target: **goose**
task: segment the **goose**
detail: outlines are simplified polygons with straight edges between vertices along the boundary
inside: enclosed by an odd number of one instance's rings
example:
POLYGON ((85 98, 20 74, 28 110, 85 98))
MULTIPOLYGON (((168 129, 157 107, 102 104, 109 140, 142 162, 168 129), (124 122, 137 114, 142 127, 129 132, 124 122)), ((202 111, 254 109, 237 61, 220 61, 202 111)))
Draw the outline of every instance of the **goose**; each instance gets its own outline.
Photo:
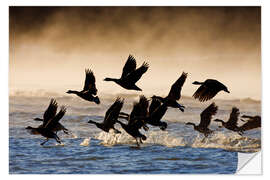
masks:
POLYGON ((165 131, 167 127, 167 123, 160 120, 162 119, 162 118, 165 114, 168 108, 166 102, 161 105, 161 101, 155 98, 153 98, 150 105, 148 115, 145 119, 146 123, 151 125, 154 126, 159 126, 161 130, 165 131))
POLYGON ((109 132, 110 129, 113 129, 115 133, 122 133, 119 130, 115 129, 114 124, 115 124, 120 112, 124 102, 124 99, 122 99, 118 97, 115 101, 106 112, 103 122, 101 123, 96 122, 92 120, 89 120, 88 123, 95 124, 97 128, 98 128, 106 132, 109 132))
POLYGON ((71 94, 75 94, 81 98, 87 101, 94 102, 97 104, 100 104, 100 101, 98 96, 93 96, 96 95, 97 95, 97 89, 95 83, 95 77, 93 71, 89 69, 86 69, 85 72, 86 76, 85 78, 84 87, 82 91, 69 90, 65 93, 71 94))
POLYGON ((134 119, 130 119, 128 122, 128 124, 125 124, 118 120, 115 121, 120 124, 123 129, 130 135, 135 138, 138 148, 140 146, 140 143, 144 143, 141 141, 143 140, 145 141, 147 139, 145 135, 144 135, 140 132, 138 126, 140 126, 136 123, 139 122, 134 119), (138 140, 138 138, 140 142, 139 144, 138 140))
POLYGON ((156 98, 160 100, 160 101, 164 103, 166 102, 167 106, 175 108, 179 108, 183 113, 185 107, 177 102, 181 97, 181 93, 182 87, 185 82, 187 77, 187 73, 183 72, 182 74, 177 80, 171 87, 169 94, 164 98, 159 96, 152 96, 152 98, 156 98))
POLYGON ((113 78, 105 78, 104 81, 112 81, 116 83, 125 89, 130 90, 142 91, 142 89, 141 89, 137 86, 135 84, 149 68, 149 64, 145 62, 142 65, 142 66, 136 69, 136 62, 135 58, 131 55, 130 54, 123 68, 121 77, 119 79, 113 78))
POLYGON ((238 132, 239 135, 242 135, 243 133, 239 128, 237 125, 239 115, 240 115, 239 109, 235 107, 233 107, 231 113, 230 112, 230 117, 228 121, 226 122, 222 121, 224 120, 219 119, 215 119, 214 121, 219 122, 221 122, 223 127, 227 128, 228 129, 233 131, 238 132))
POLYGON ((207 101, 213 98, 217 93, 221 91, 226 91, 224 92, 230 93, 225 85, 218 81, 214 79, 208 79, 203 82, 194 81, 192 84, 196 85, 200 85, 200 86, 193 95, 194 98, 197 99, 202 102, 207 101))
POLYGON ((57 130, 59 123, 59 122, 62 118, 64 115, 66 111, 66 109, 63 105, 60 110, 56 115, 56 111, 57 107, 55 109, 56 101, 53 99, 52 99, 47 111, 45 111, 44 115, 43 124, 36 128, 29 126, 26 127, 27 130, 29 130, 30 134, 37 135, 39 135, 38 134, 43 136, 46 137, 46 140, 39 145, 43 145, 51 138, 55 139, 57 142, 61 144, 61 140, 60 139, 55 132, 57 132, 56 128, 57 130))
POLYGON ((199 125, 194 125, 196 124, 189 122, 185 124, 188 125, 192 125, 194 129, 195 130, 199 132, 204 134, 205 138, 206 137, 213 132, 213 131, 208 128, 208 127, 210 124, 212 117, 212 116, 216 114, 218 109, 218 106, 215 105, 215 103, 213 103, 209 105, 200 115, 201 118, 200 123, 199 125))
MULTIPOLYGON (((42 127, 46 125, 48 121, 49 120, 55 116, 57 111, 58 106, 56 101, 55 99, 51 99, 50 103, 48 107, 44 113, 43 115, 43 119, 39 118, 34 118, 35 121, 40 121, 44 122, 38 127, 42 127)), ((56 123, 52 130, 54 132, 57 134, 57 132, 62 130, 65 134, 69 134, 70 131, 63 126, 59 121, 58 123, 56 123)), ((58 116, 62 115, 63 116, 65 114, 66 110, 64 107, 63 109, 59 111, 58 116)))
POLYGON ((35 127, 27 126, 26 129, 31 133, 29 134, 36 135, 43 135, 41 136, 46 137, 46 140, 39 145, 43 145, 42 146, 50 139, 54 139, 60 144, 61 144, 61 140, 60 139, 57 135, 57 134, 52 131, 47 129, 48 128, 41 127, 33 128, 35 127))
POLYGON ((130 115, 126 113, 122 112, 120 112, 119 118, 125 119, 129 121, 133 121, 134 120, 136 121, 136 125, 138 129, 139 129, 143 127, 146 132, 149 128, 146 125, 145 121, 137 117, 146 117, 148 112, 149 101, 147 99, 144 95, 141 95, 140 98, 139 102, 137 102, 133 104, 133 108, 130 114, 130 115))

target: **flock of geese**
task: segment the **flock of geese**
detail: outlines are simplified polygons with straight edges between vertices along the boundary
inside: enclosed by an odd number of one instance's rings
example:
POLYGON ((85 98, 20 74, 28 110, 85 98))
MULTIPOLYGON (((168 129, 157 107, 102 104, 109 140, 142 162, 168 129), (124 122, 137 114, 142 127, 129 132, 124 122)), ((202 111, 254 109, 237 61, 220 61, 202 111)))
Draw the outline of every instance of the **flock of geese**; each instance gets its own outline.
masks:
MULTIPOLYGON (((136 139, 137 146, 148 138, 139 131, 142 127, 145 131, 149 130, 148 124, 154 126, 158 126, 161 130, 165 130, 167 127, 167 123, 161 120, 169 107, 178 109, 184 113, 185 106, 177 102, 181 97, 181 90, 187 78, 187 73, 183 72, 181 75, 171 87, 169 94, 165 97, 153 95, 151 98, 151 102, 142 94, 138 102, 134 102, 132 111, 129 114, 121 111, 124 104, 124 99, 118 96, 115 101, 106 112, 103 122, 99 123, 89 119, 88 123, 94 124, 96 127, 108 133, 111 129, 116 133, 122 133, 118 130, 113 126, 117 123, 130 135, 136 139), (124 119, 126 123, 119 120, 120 119, 124 119)), ((51 99, 50 103, 43 115, 43 119, 35 118, 34 120, 43 122, 36 128, 29 126, 25 128, 31 133, 29 134, 40 135, 46 138, 46 140, 40 144, 43 145, 50 139, 54 139, 61 144, 61 141, 57 134, 58 131, 62 131, 67 134, 72 133, 59 122, 66 112, 66 109, 63 105, 58 113, 57 112, 58 105, 55 99, 51 99)), ((136 83, 149 68, 149 64, 145 62, 138 68, 136 70, 136 59, 132 56, 130 54, 123 68, 121 78, 105 78, 104 81, 111 81, 128 90, 133 90, 142 91, 142 89, 137 86, 136 83)), ((216 122, 221 122, 221 126, 242 135, 244 131, 256 128, 261 127, 261 116, 254 116, 242 115, 240 120, 246 122, 241 126, 237 125, 240 113, 238 108, 233 107, 227 122, 220 119, 215 119, 216 122)), ((194 81, 193 85, 201 85, 192 96, 202 102, 207 101, 216 96, 216 94, 222 91, 230 93, 226 86, 220 82, 214 79, 208 79, 203 82, 194 81)), ((100 100, 97 94, 97 90, 95 82, 95 77, 93 71, 86 69, 85 73, 86 75, 83 90, 79 91, 73 90, 69 90, 65 93, 74 94, 87 101, 93 102, 100 105, 100 100)), ((217 113, 218 107, 214 102, 200 113, 200 125, 189 122, 185 125, 192 125, 196 131, 203 133, 205 137, 206 137, 214 131, 208 128, 213 116, 217 113)))

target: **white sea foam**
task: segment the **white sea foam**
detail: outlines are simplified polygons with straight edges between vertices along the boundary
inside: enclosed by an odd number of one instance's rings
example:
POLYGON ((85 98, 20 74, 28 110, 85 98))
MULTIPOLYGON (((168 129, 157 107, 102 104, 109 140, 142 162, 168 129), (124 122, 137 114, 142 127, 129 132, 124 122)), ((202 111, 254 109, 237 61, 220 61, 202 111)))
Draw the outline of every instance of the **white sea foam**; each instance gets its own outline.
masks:
POLYGON ((73 133, 71 133, 73 139, 74 137, 74 139, 78 138, 77 134, 73 133))
POLYGON ((89 146, 91 140, 90 136, 89 138, 85 138, 82 142, 82 143, 79 144, 82 146, 89 146))
MULTIPOLYGON (((157 144, 169 147, 185 146, 189 147, 198 148, 219 148, 232 151, 249 152, 255 152, 260 150, 261 146, 261 141, 258 139, 254 139, 249 137, 241 136, 236 133, 232 132, 233 133, 216 132, 206 138, 201 134, 197 134, 197 136, 190 136, 184 135, 182 136, 171 134, 167 131, 159 131, 161 130, 154 131, 150 130, 149 132, 145 133, 147 140, 142 142, 145 144, 157 144)), ((136 140, 124 131, 120 129, 122 133, 120 134, 116 134, 113 132, 108 133, 104 132, 100 132, 95 138, 96 138, 102 141, 101 144, 110 146, 118 144, 135 144, 136 140)))
POLYGON ((258 139, 254 139, 252 138, 239 135, 238 134, 233 132, 231 133, 215 132, 207 138, 203 139, 204 138, 200 135, 197 136, 191 145, 191 147, 200 148, 220 148, 233 151, 248 152, 254 152, 259 151, 259 150, 261 146, 261 141, 258 139))

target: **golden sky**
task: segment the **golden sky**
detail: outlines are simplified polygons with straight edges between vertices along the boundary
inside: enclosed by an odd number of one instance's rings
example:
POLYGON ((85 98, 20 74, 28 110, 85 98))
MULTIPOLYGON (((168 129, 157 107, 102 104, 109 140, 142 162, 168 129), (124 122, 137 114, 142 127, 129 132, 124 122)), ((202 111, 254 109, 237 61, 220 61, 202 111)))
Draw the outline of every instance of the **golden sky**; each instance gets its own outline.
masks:
POLYGON ((82 89, 85 76, 84 69, 89 68, 93 70, 96 77, 97 89, 102 93, 132 93, 136 91, 128 91, 113 83, 102 81, 106 77, 113 77, 117 78, 121 76, 122 68, 129 54, 135 55, 138 67, 145 61, 149 62, 150 67, 137 84, 145 94, 151 94, 164 95, 168 93, 172 84, 184 71, 190 73, 182 90, 183 95, 191 96, 195 91, 197 86, 191 84, 194 80, 203 81, 208 78, 219 80, 227 86, 231 93, 219 93, 216 98, 224 98, 228 99, 249 97, 255 99, 261 99, 261 12, 259 7, 68 7, 10 7, 10 69, 9 74, 10 90, 35 90, 42 89, 49 91, 64 92, 68 89, 82 89))

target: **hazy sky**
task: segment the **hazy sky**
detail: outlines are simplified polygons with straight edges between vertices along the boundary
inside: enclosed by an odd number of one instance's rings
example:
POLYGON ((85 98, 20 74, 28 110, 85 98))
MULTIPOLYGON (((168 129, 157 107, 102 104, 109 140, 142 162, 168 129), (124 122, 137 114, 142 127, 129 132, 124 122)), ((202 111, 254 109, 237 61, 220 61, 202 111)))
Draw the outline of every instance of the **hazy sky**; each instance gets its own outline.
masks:
POLYGON ((104 93, 132 93, 136 91, 128 91, 113 83, 102 81, 106 77, 120 77, 123 66, 129 54, 135 55, 138 67, 145 61, 149 62, 150 68, 137 84, 143 89, 143 93, 163 95, 167 94, 173 82, 181 75, 182 71, 188 72, 189 75, 182 91, 183 95, 191 96, 198 87, 191 84, 194 80, 203 81, 208 78, 218 79, 227 86, 232 94, 222 93, 218 94, 217 98, 225 98, 229 99, 250 97, 256 99, 261 99, 261 13, 259 7, 10 7, 10 70, 9 77, 11 90, 32 90, 43 89, 47 91, 64 92, 68 89, 82 89, 85 76, 84 69, 91 68, 96 76, 98 91, 104 93))

